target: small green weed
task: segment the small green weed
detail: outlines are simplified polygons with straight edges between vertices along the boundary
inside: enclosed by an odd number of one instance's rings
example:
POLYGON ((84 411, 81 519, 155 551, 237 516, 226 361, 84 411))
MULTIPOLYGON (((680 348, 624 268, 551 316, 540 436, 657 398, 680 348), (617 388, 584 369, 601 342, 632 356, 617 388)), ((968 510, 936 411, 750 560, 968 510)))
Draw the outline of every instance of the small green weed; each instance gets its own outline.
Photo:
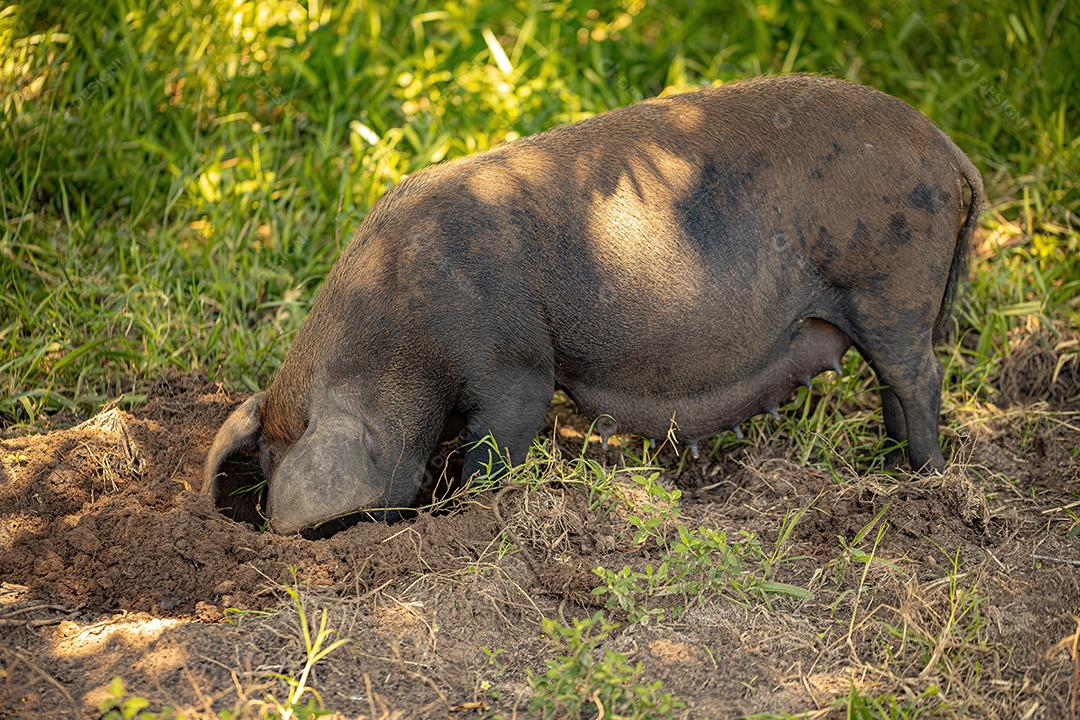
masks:
POLYGON ((878 525, 888 510, 891 503, 886 503, 878 513, 855 534, 850 541, 839 535, 838 538, 841 548, 841 555, 829 564, 836 574, 836 579, 838 583, 842 580, 848 569, 854 564, 865 564, 876 562, 896 569, 897 565, 873 556, 873 551, 868 552, 861 547, 871 530, 878 526, 875 547, 888 529, 888 522, 883 522, 878 525))
MULTIPOLYGON (((323 609, 317 623, 309 619, 296 587, 285 587, 285 591, 291 599, 298 615, 305 651, 305 662, 298 677, 277 672, 269 675, 285 682, 290 691, 284 701, 268 694, 264 701, 250 700, 234 709, 224 709, 217 715, 222 720, 239 720, 243 718, 258 718, 262 720, 308 720, 333 713, 324 709, 321 697, 311 685, 311 675, 316 665, 350 640, 334 639, 335 631, 329 628, 327 611, 323 609)), ((141 696, 129 694, 121 677, 115 677, 111 682, 108 696, 99 706, 101 720, 183 720, 186 716, 169 706, 156 711, 150 711, 151 701, 141 696)), ((225 617, 231 622, 239 622, 246 614, 265 615, 270 614, 257 611, 244 611, 228 608, 225 617)))
MULTIPOLYGON (((940 697, 940 690, 936 685, 932 685, 916 696, 902 699, 891 693, 880 695, 868 695, 851 685, 848 694, 833 701, 832 706, 840 714, 831 714, 826 717, 842 717, 846 720, 918 720, 922 718, 939 717, 947 714, 949 708, 940 697)), ((746 720, 798 720, 823 717, 820 710, 814 710, 802 713, 757 713, 747 716, 746 720)))
POLYGON ((917 720, 918 718, 939 717, 947 708, 941 700, 939 689, 933 685, 913 699, 901 699, 892 694, 878 696, 866 695, 860 692, 855 686, 851 687, 847 696, 835 702, 849 720, 917 720))
POLYGON ((325 607, 321 612, 317 625, 310 621, 305 610, 298 591, 295 586, 285 588, 297 612, 305 650, 305 662, 298 677, 285 674, 275 673, 270 676, 283 680, 290 689, 287 698, 283 702, 270 695, 267 699, 276 711, 275 718, 282 720, 303 720, 327 713, 321 710, 322 704, 321 698, 317 692, 310 684, 312 672, 317 664, 337 649, 347 644, 350 640, 342 638, 333 639, 336 632, 328 627, 328 616, 325 607))
POLYGON ((150 711, 151 702, 144 697, 129 694, 121 677, 117 676, 110 682, 108 696, 99 704, 98 709, 100 713, 99 720, 183 720, 184 716, 167 706, 159 711, 150 711))
POLYGON ((227 623, 239 625, 249 618, 256 617, 267 617, 273 615, 273 612, 231 607, 226 607, 223 612, 224 619, 227 623))
POLYGON ((628 519, 629 524, 635 528, 633 539, 634 544, 642 545, 652 539, 657 546, 663 547, 666 543, 667 528, 679 518, 681 491, 677 489, 668 489, 658 481, 660 474, 658 470, 647 474, 636 473, 631 476, 632 482, 644 493, 645 497, 628 519))
POLYGON ((631 664, 624 654, 608 649, 601 651, 600 647, 618 626, 607 621, 601 611, 592 616, 575 621, 570 626, 548 619, 543 620, 543 632, 561 649, 561 655, 547 662, 548 670, 542 675, 530 675, 529 684, 534 693, 529 709, 545 718, 611 717, 632 720, 648 720, 654 718, 668 718, 684 704, 663 690, 660 680, 645 684, 641 682, 642 669, 640 664, 631 664))
POLYGON ((483 645, 481 649, 487 660, 487 667, 489 671, 479 684, 479 689, 489 698, 497 702, 503 697, 498 685, 507 673, 507 667, 499 657, 506 651, 502 649, 492 649, 483 645))

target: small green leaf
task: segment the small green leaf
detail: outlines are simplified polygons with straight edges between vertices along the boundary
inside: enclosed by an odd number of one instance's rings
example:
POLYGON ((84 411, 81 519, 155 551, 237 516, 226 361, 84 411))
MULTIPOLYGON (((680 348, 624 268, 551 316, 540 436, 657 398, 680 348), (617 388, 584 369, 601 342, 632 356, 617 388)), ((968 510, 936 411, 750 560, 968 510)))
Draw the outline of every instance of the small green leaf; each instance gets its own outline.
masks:
POLYGON ((765 593, 780 594, 803 599, 813 599, 814 594, 804 588, 789 584, 771 581, 762 582, 761 588, 765 593))

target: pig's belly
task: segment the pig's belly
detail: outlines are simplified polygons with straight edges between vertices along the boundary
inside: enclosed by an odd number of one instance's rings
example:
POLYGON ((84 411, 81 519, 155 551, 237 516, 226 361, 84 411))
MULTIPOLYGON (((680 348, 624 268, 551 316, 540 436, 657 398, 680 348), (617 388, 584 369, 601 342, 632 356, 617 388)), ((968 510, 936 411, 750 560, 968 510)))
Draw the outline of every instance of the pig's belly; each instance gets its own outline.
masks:
MULTIPOLYGON (((670 377, 641 373, 640 361, 628 356, 625 366, 609 368, 599 373, 590 372, 558 374, 557 383, 576 403, 580 412, 590 419, 606 413, 615 419, 619 431, 661 438, 673 424, 679 437, 695 439, 730 429, 746 418, 774 409, 798 387, 820 372, 834 368, 851 343, 848 337, 831 323, 817 318, 804 318, 785 330, 766 354, 757 358, 738 358, 735 372, 729 365, 715 364, 697 368, 680 366, 678 348, 672 348, 670 377)), ((718 347, 713 355, 718 358, 724 354, 718 347)))

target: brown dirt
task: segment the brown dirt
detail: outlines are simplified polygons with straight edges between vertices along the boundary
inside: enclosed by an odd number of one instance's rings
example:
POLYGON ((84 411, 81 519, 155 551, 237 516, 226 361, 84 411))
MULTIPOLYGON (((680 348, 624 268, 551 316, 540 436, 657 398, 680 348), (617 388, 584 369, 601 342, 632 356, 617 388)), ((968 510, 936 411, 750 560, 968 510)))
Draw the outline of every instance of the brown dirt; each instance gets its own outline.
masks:
POLYGON ((1043 400, 1053 407, 1070 410, 1080 410, 1080 331, 1062 322, 1052 324, 1033 316, 1028 327, 1018 327, 1011 335, 998 383, 1003 401, 1007 404, 1026 404, 1043 400))
MULTIPOLYGON (((624 520, 571 487, 511 488, 478 497, 451 512, 390 524, 363 523, 321 540, 274 536, 224 517, 196 492, 204 455, 220 422, 243 397, 191 377, 166 378, 136 415, 113 409, 72 428, 0 440, 0 714, 33 717, 93 716, 112 676, 122 675, 131 691, 202 718, 232 707, 254 715, 269 692, 283 698, 286 687, 271 673, 298 673, 304 657, 296 617, 281 585, 299 586, 310 616, 326 608, 331 626, 352 641, 318 668, 315 679, 325 704, 345 717, 436 717, 502 714, 529 718, 527 673, 541 671, 554 650, 540 634, 540 617, 579 618, 598 609, 592 567, 642 566, 658 554, 631 544, 624 520)), ((750 712, 828 709, 852 687, 911 699, 933 688, 964 716, 1068 718, 1076 688, 1069 651, 1054 645, 1075 631, 1080 608, 1080 541, 1066 537, 1076 513, 1080 475, 1078 417, 1037 407, 975 414, 954 441, 963 460, 944 477, 929 479, 824 471, 797 466, 776 448, 730 450, 719 461, 692 463, 675 481, 684 488, 683 511, 688 523, 757 533, 770 551, 785 517, 804 508, 773 579, 811 589, 813 600, 742 601, 726 595, 694 600, 674 622, 621 629, 609 642, 687 704, 686 717, 730 717, 750 712), (868 568, 844 543, 878 558, 868 568), (875 549, 878 514, 888 527, 875 549)), ((576 453, 584 429, 581 419, 555 407, 563 453, 576 453)))

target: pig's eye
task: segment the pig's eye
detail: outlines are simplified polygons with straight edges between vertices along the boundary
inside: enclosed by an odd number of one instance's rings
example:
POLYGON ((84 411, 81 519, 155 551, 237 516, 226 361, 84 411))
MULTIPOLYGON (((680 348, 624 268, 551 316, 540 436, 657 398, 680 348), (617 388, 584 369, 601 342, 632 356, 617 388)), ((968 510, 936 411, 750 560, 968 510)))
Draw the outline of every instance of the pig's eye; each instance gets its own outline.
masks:
POLYGON ((361 439, 371 458, 374 461, 377 455, 378 443, 374 433, 366 430, 361 433, 361 439))

